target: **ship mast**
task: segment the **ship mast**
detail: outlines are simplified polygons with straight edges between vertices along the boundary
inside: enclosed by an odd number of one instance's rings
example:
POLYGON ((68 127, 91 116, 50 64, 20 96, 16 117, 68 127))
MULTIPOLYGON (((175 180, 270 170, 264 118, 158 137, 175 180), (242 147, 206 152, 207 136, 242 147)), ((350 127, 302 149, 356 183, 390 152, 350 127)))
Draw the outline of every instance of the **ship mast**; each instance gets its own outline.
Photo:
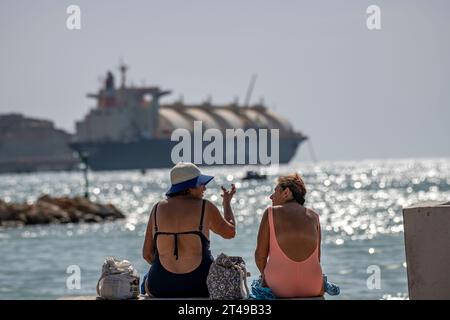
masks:
POLYGON ((121 73, 121 87, 122 89, 125 88, 126 80, 126 73, 129 68, 128 66, 124 64, 123 59, 120 59, 120 62, 119 69, 121 73))

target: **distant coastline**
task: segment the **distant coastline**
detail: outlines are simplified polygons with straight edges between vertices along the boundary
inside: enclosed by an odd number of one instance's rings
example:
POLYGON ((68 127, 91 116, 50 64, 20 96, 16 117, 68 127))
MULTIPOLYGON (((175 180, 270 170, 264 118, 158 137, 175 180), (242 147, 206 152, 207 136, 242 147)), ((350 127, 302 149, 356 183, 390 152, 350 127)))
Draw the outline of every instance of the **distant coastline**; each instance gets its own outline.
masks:
POLYGON ((73 151, 69 148, 68 144, 73 136, 64 130, 55 128, 52 121, 27 117, 18 113, 4 114, 0 116, 0 173, 15 173, 45 171, 68 171, 76 169, 78 161, 73 151))

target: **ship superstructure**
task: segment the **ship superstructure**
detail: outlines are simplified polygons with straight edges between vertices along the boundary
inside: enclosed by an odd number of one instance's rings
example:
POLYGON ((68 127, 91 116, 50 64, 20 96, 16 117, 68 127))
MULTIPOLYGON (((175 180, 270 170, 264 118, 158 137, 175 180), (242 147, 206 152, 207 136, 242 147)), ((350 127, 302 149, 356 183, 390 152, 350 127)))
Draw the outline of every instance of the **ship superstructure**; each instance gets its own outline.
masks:
POLYGON ((247 106, 240 106, 236 103, 225 105, 214 105, 208 101, 201 104, 186 104, 182 101, 165 104, 160 103, 161 98, 172 93, 168 90, 163 90, 158 87, 132 87, 126 86, 126 67, 122 66, 121 85, 116 88, 113 74, 108 72, 103 88, 96 94, 88 94, 88 97, 95 98, 97 102, 97 106, 89 111, 83 120, 76 123, 76 139, 71 145, 76 151, 88 154, 90 167, 95 170, 141 169, 171 167, 173 163, 171 156, 171 152, 177 141, 171 141, 172 132, 177 129, 185 129, 193 133, 195 121, 200 121, 204 130, 215 128, 224 133, 227 129, 279 129, 279 163, 287 163, 295 155, 298 145, 307 138, 302 133, 295 131, 289 121, 270 110, 262 104, 247 106))

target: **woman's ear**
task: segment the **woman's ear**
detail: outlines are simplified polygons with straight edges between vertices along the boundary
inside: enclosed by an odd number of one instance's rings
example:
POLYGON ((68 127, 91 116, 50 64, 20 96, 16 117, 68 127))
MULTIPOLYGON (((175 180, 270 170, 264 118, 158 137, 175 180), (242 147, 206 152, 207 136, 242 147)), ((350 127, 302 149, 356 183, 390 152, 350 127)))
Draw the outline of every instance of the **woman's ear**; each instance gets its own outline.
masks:
POLYGON ((286 199, 290 198, 291 194, 291 192, 289 188, 285 188, 283 191, 283 198, 286 199))

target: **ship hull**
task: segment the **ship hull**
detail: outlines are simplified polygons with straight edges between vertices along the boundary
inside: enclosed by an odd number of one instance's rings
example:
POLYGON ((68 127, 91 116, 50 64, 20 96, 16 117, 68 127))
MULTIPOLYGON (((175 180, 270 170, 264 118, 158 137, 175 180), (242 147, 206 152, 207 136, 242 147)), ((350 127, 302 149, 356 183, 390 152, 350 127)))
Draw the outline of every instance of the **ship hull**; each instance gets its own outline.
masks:
MULTIPOLYGON (((87 154, 87 160, 89 168, 96 171, 115 170, 142 170, 156 168, 168 168, 174 165, 171 155, 173 148, 180 142, 164 139, 148 139, 126 143, 122 142, 86 142, 70 143, 71 148, 78 152, 87 154)), ((284 164, 289 162, 294 156, 299 146, 307 137, 294 137, 292 138, 280 138, 279 143, 279 163, 284 164)), ((232 164, 228 164, 225 158, 221 163, 215 163, 209 164, 205 163, 202 157, 199 162, 194 157, 194 149, 191 150, 192 157, 191 162, 201 165, 209 166, 214 165, 240 165, 255 164, 250 162, 248 145, 245 149, 245 162, 240 164, 237 160, 237 145, 235 145, 235 158, 232 164)), ((270 157, 271 147, 269 143, 267 153, 270 157)), ((262 164, 258 156, 257 164, 262 164)), ((204 143, 203 150, 208 143, 204 143)))

